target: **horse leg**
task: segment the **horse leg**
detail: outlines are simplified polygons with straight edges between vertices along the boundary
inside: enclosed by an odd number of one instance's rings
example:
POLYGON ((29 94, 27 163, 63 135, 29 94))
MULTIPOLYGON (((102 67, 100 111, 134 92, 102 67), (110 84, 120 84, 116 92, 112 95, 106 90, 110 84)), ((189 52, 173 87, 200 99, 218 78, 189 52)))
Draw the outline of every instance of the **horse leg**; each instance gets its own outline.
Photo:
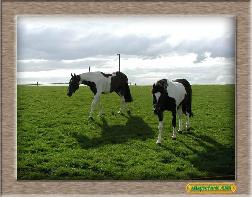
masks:
POLYGON ((172 111, 172 115, 173 117, 172 121, 173 131, 172 139, 176 139, 176 129, 175 131, 176 125, 176 109, 172 111))
POLYGON ((97 94, 95 95, 93 100, 91 104, 91 110, 90 108, 89 118, 92 118, 92 114, 95 108, 98 101, 99 101, 100 95, 99 93, 95 93, 97 94))
POLYGON ((158 129, 159 131, 158 138, 156 142, 156 144, 161 144, 161 140, 163 129, 163 114, 161 111, 158 115, 159 121, 158 129))
POLYGON ((125 110, 126 106, 126 104, 125 100, 123 96, 121 96, 121 106, 118 112, 118 114, 122 114, 125 110))
POLYGON ((186 125, 186 130, 189 130, 190 128, 190 120, 189 119, 190 115, 187 111, 186 113, 187 118, 186 125))
POLYGON ((125 103, 125 99, 123 95, 122 98, 123 101, 122 104, 124 108, 124 112, 126 110, 128 115, 132 114, 131 113, 131 112, 126 102, 125 103))
POLYGON ((182 106, 179 106, 178 110, 179 124, 179 128, 178 132, 182 132, 183 128, 182 121, 182 106))
POLYGON ((101 99, 99 99, 99 116, 100 116, 104 115, 103 111, 102 102, 101 104, 101 99))

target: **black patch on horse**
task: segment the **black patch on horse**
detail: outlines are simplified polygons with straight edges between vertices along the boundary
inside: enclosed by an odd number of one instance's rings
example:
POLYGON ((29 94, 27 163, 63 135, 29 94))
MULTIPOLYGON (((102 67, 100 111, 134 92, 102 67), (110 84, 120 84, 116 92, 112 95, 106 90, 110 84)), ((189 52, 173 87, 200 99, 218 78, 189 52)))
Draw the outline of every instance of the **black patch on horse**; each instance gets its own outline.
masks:
POLYGON ((111 75, 112 77, 112 74, 108 74, 101 72, 101 73, 104 77, 109 78, 111 75))
POLYGON ((158 81, 157 80, 156 86, 160 88, 161 88, 161 93, 166 92, 167 92, 167 90, 168 84, 167 79, 162 79, 158 81))
POLYGON ((128 79, 126 75, 120 72, 116 72, 113 76, 112 74, 111 81, 110 93, 111 92, 113 92, 114 91, 120 95, 124 95, 120 93, 124 93, 121 90, 125 83, 128 83, 128 79))
POLYGON ((123 73, 119 72, 114 73, 111 78, 111 83, 110 92, 116 92, 118 95, 123 96, 124 96, 125 102, 131 102, 133 101, 128 84, 128 80, 127 76, 123 73))
POLYGON ((92 91, 94 95, 98 92, 97 91, 96 84, 93 82, 84 80, 83 79, 82 84, 89 86, 91 91, 92 91))
POLYGON ((162 79, 162 80, 157 81, 157 83, 153 85, 152 93, 155 94, 153 93, 160 92, 161 94, 166 93, 167 93, 167 90, 168 84, 166 79, 162 79))
MULTIPOLYGON (((172 123, 173 127, 176 127, 176 103, 174 98, 168 96, 168 94, 162 94, 159 99, 158 103, 155 101, 153 101, 154 111, 154 113, 158 116, 159 120, 159 121, 163 121, 163 113, 165 110, 173 112, 172 113, 172 123)), ((153 99, 156 100, 155 96, 153 94, 153 99)))

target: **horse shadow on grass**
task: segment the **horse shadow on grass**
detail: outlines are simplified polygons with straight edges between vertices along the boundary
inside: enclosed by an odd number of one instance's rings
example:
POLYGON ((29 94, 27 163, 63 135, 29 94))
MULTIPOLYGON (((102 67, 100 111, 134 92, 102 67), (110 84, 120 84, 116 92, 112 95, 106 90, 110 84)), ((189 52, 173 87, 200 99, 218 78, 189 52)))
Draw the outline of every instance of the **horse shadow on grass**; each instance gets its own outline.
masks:
POLYGON ((235 180, 235 153, 234 142, 229 144, 222 144, 218 142, 214 139, 206 135, 198 134, 195 132, 192 132, 184 134, 186 138, 184 139, 177 138, 178 145, 185 148, 177 150, 168 146, 163 146, 163 148, 170 152, 174 157, 181 158, 190 162, 192 166, 196 168, 202 172, 206 172, 206 176, 202 177, 198 177, 193 174, 188 174, 188 179, 213 180, 235 180), (187 143, 193 139, 194 143, 187 143))
POLYGON ((89 148, 93 148, 101 146, 108 144, 119 144, 127 142, 133 139, 136 139, 144 141, 148 139, 149 138, 153 138, 155 134, 151 128, 141 117, 129 115, 130 116, 123 116, 128 119, 127 120, 126 124, 116 125, 109 126, 107 120, 103 117, 101 118, 102 122, 102 124, 95 122, 93 123, 95 124, 101 128, 101 136, 92 138, 90 138, 80 133, 73 133, 72 136, 77 139, 81 147, 86 149, 89 148))

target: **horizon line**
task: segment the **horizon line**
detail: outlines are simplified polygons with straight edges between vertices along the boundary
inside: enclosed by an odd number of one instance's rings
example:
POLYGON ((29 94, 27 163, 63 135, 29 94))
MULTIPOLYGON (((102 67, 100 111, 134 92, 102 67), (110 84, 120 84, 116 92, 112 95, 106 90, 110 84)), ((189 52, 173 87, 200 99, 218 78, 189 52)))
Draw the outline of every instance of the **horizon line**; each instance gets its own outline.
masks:
MULTIPOLYGON (((64 86, 69 84, 67 83, 41 83, 35 84, 37 83, 17 83, 17 85, 23 85, 38 86, 36 85, 41 86, 58 86, 60 85, 64 86)), ((235 85, 235 83, 193 83, 190 85, 235 85)), ((131 84, 128 85, 132 86, 152 86, 154 84, 137 84, 135 85, 135 83, 131 84)), ((84 85, 83 84, 81 85, 86 86, 88 85, 84 85)))

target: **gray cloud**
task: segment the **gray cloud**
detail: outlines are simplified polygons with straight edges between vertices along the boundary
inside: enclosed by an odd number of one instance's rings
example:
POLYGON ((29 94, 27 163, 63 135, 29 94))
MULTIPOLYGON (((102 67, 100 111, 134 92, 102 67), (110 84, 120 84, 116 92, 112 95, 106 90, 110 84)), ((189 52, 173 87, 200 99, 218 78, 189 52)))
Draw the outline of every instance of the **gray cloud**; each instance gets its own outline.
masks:
MULTIPOLYGON (((129 78, 129 81, 134 82, 144 82, 144 80, 149 83, 151 78, 155 79, 157 76, 159 80, 160 78, 159 76, 165 76, 161 78, 166 78, 171 80, 179 78, 185 78, 189 80, 192 84, 212 84, 227 83, 231 84, 235 82, 235 73, 234 60, 231 58, 227 64, 223 65, 212 65, 210 70, 208 66, 201 66, 196 64, 196 66, 192 67, 185 66, 181 67, 170 67, 159 69, 161 68, 149 69, 147 68, 143 70, 140 70, 136 73, 134 70, 126 69, 123 71, 128 74, 129 78), (148 80, 146 79, 149 78, 148 80)), ((155 81, 156 80, 152 81, 154 83, 155 81)))
POLYGON ((180 52, 190 52, 198 54, 198 58, 196 62, 201 62, 205 57, 204 53, 206 52, 210 52, 211 53, 211 57, 223 57, 230 58, 235 56, 235 38, 233 34, 229 34, 231 35, 226 35, 222 37, 217 38, 213 40, 201 40, 190 42, 185 41, 178 46, 175 47, 174 50, 180 52))
POLYGON ((94 60, 85 60, 78 62, 68 63, 64 63, 60 60, 51 60, 43 62, 28 62, 18 61, 17 64, 17 72, 21 72, 46 71, 60 69, 88 69, 89 66, 93 67, 91 66, 103 67, 103 66, 107 61, 103 59, 100 60, 98 59, 94 60))
MULTIPOLYGON (((147 32, 146 34, 138 34, 133 31, 128 31, 132 33, 117 34, 113 34, 113 28, 121 28, 121 24, 109 26, 97 24, 93 25, 90 23, 83 25, 80 30, 73 24, 65 26, 47 26, 30 29, 18 22, 17 29, 17 60, 43 59, 48 61, 29 62, 21 61, 17 61, 17 72, 26 72, 49 71, 60 69, 67 71, 78 69, 88 69, 89 66, 93 66, 98 69, 105 70, 113 61, 112 57, 116 57, 116 53, 121 53, 124 58, 150 59, 151 60, 161 56, 167 56, 175 54, 182 57, 183 54, 193 53, 197 54, 197 58, 194 64, 198 65, 204 61, 206 57, 205 52, 211 53, 211 58, 220 57, 231 60, 230 63, 224 66, 214 65, 210 67, 180 66, 158 69, 158 65, 154 65, 149 68, 132 70, 127 69, 127 65, 123 65, 123 71, 127 73, 131 82, 141 83, 145 81, 149 82, 151 77, 155 78, 155 74, 160 77, 165 72, 167 78, 187 78, 193 83, 208 83, 215 82, 232 81, 234 74, 235 40, 235 35, 232 29, 224 35, 213 38, 196 38, 185 40, 179 40, 179 44, 175 45, 171 45, 168 41, 174 38, 175 33, 157 34, 154 36, 147 32), (62 62, 62 60, 75 60, 82 59, 81 61, 73 61, 69 63, 62 62), (145 74, 154 72, 153 76, 148 76, 149 80, 145 79, 145 74), (111 33, 107 30, 111 28, 111 33)), ((51 82, 65 82, 69 80, 59 76, 51 82)), ((28 80, 32 81, 37 79, 32 77, 28 80)), ((213 28, 213 36, 217 32, 213 28)), ((162 30, 161 27, 158 31, 162 30)), ((37 80, 43 80, 43 78, 37 80)), ((49 78, 44 80, 50 80, 49 78)))
POLYGON ((143 36, 132 34, 121 36, 116 36, 112 34, 98 32, 77 37, 76 32, 68 29, 47 28, 39 31, 26 31, 26 29, 18 25, 18 52, 17 50, 18 59, 46 59, 51 60, 74 59, 89 57, 113 55, 120 53, 127 55, 131 55, 140 56, 144 58, 152 58, 172 52, 181 53, 194 53, 198 54, 198 58, 197 62, 201 61, 204 57, 204 52, 210 52, 212 57, 234 57, 234 35, 231 34, 211 40, 183 41, 177 46, 173 47, 166 42, 170 35, 157 37, 143 36))
POLYGON ((99 33, 89 34, 77 39, 75 34, 73 31, 64 29, 53 29, 49 28, 36 32, 28 32, 20 27, 18 29, 18 59, 47 59, 52 60, 71 59, 75 59, 88 57, 92 57, 100 55, 106 56, 107 55, 113 55, 119 52, 126 55, 147 56, 153 56, 157 55, 158 50, 153 50, 152 48, 158 45, 161 45, 163 49, 167 44, 164 44, 167 38, 166 36, 161 37, 157 38, 152 38, 145 36, 134 35, 132 34, 121 37, 112 35, 113 34, 99 33))

